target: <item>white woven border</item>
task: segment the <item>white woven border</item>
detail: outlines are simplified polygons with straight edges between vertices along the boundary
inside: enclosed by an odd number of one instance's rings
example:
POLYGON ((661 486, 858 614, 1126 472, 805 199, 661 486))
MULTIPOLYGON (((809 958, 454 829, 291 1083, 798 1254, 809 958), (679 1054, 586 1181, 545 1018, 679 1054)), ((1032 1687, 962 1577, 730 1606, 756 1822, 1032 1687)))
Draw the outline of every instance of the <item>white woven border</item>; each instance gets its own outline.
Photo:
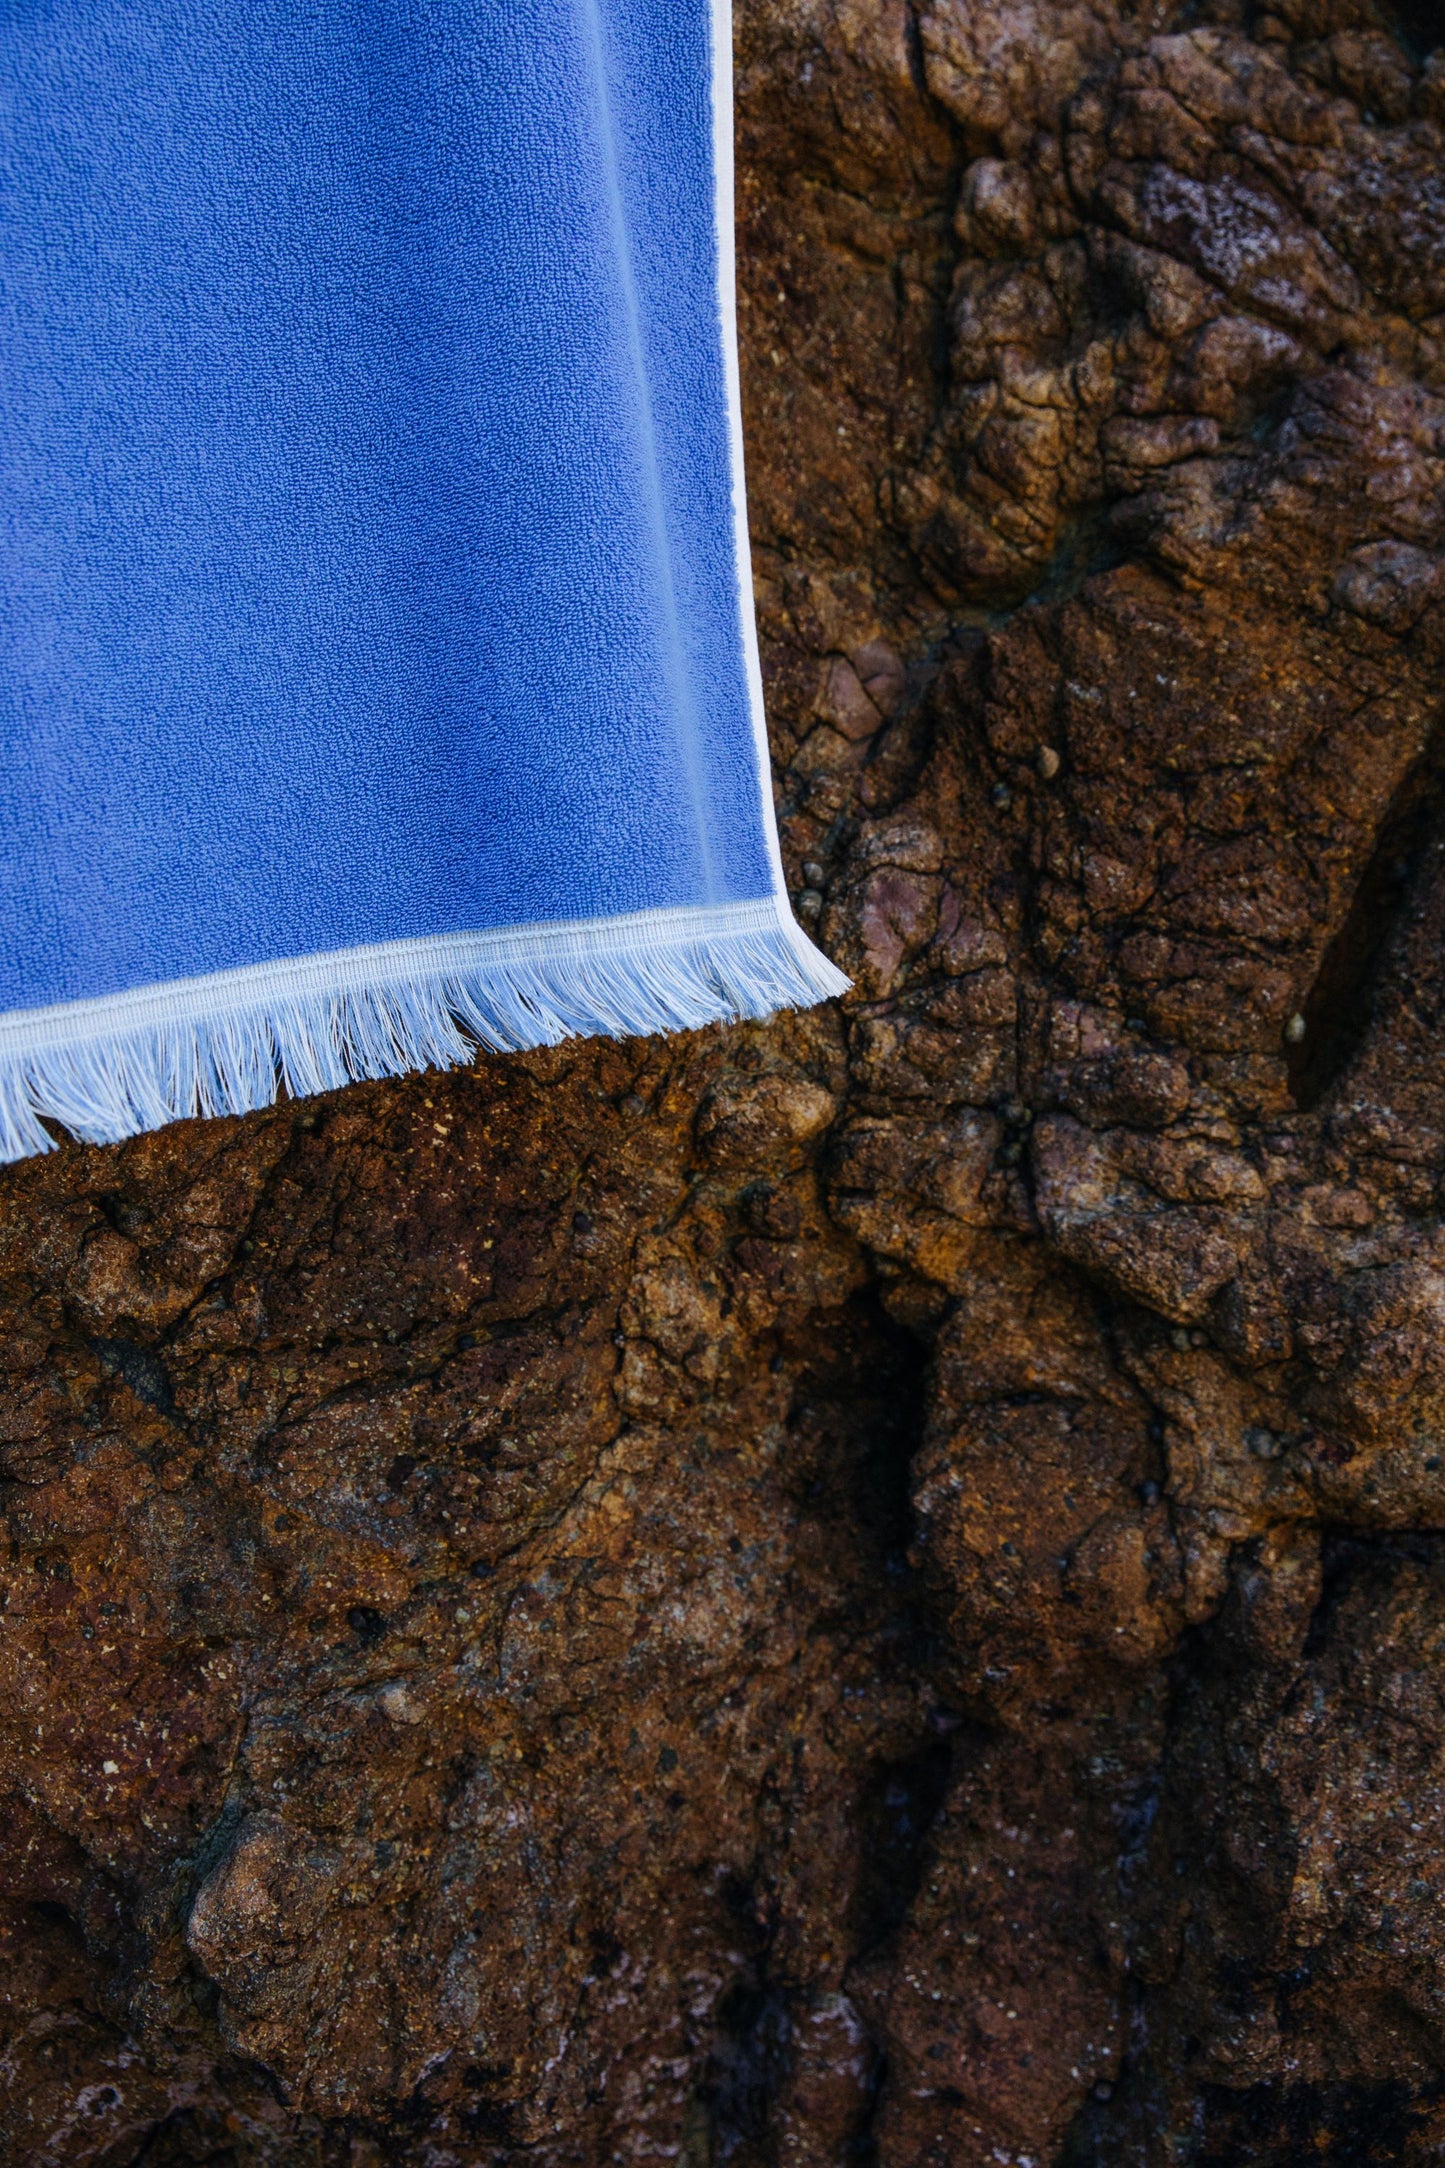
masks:
POLYGON ((711 25, 715 227, 719 311, 729 432, 735 572, 762 817, 776 894, 791 917, 775 812, 770 751, 757 631, 747 502, 737 303, 735 137, 732 0, 712 0, 711 25))
POLYGON ((544 922, 493 931, 434 936, 367 945, 243 967, 0 1016, 0 1062, 137 1031, 209 1022, 218 1016, 238 1017, 292 1003, 424 984, 499 970, 523 976, 538 969, 566 972, 591 962, 712 944, 742 936, 775 934, 781 929, 811 947, 775 898, 731 904, 660 909, 587 920, 544 922))

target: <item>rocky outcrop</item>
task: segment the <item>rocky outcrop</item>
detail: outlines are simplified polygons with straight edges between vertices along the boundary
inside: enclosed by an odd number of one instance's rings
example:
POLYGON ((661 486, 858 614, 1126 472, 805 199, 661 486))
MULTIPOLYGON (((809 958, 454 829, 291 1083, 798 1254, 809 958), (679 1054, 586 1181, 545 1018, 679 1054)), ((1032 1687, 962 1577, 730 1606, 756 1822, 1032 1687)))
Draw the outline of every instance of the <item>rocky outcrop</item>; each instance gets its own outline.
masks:
POLYGON ((1445 53, 1432 12, 1354 0, 1140 7, 1090 0, 748 0, 738 26, 746 372, 757 569, 785 848, 801 913, 856 981, 840 1008, 671 1043, 579 1044, 10 1169, 0 1196, 0 1876, 6 2159, 26 2163, 828 2164, 1427 2163, 1445 2146, 1445 1959, 1437 1889, 1445 1808, 1445 736, 1445 53))

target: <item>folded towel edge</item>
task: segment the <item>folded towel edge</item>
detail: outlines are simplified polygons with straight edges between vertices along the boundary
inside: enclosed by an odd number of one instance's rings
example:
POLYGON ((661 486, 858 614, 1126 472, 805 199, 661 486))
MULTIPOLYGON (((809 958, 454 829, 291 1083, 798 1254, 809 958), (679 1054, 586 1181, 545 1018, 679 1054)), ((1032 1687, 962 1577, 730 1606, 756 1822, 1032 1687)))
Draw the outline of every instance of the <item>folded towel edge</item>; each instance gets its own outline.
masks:
POLYGON ((806 939, 781 896, 740 904, 648 911, 606 918, 387 943, 256 966, 0 1017, 0 1163, 54 1150, 49 1120, 86 1143, 109 1144, 177 1120, 249 1113, 274 1103, 281 1089, 298 1099, 360 1081, 465 1064, 480 1049, 517 1051, 581 1036, 639 1037, 811 1006, 847 991, 849 981, 806 939))

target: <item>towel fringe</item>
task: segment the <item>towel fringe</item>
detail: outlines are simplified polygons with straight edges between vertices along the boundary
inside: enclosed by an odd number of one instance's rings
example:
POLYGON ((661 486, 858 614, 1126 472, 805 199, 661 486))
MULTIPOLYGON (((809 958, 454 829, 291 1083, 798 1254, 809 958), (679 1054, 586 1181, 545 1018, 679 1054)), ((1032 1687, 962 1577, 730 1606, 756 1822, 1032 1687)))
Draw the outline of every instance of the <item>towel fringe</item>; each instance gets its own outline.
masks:
POLYGON ((667 1032, 809 1006, 845 991, 849 982, 805 937, 782 907, 771 923, 667 937, 654 930, 589 949, 562 935, 555 947, 429 971, 421 964, 404 978, 380 964, 374 980, 356 978, 355 952, 338 952, 338 984, 286 991, 282 966, 276 992, 248 986, 227 998, 223 974, 210 1007, 200 980, 185 1013, 165 1013, 106 1029, 97 1015, 94 1028, 50 1045, 0 1047, 0 1161, 8 1162, 56 1148, 42 1120, 54 1121, 87 1143, 111 1143, 179 1119, 244 1114, 274 1103, 281 1084, 298 1099, 358 1081, 465 1064, 478 1047, 511 1052, 595 1034, 617 1037, 667 1032))

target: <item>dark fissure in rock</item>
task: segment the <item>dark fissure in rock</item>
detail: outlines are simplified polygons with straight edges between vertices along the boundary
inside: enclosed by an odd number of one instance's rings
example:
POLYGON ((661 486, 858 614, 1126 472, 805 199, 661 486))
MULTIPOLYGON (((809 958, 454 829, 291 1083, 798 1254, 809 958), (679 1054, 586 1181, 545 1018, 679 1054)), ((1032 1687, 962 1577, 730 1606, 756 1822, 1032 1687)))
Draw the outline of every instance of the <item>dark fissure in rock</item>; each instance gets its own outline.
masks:
POLYGON ((1297 1107, 1307 1112, 1320 1104, 1363 1045, 1376 1014, 1376 998, 1392 944, 1424 881, 1436 870, 1445 839, 1445 727, 1441 727, 1397 793, 1382 822, 1373 851, 1356 886, 1348 914, 1327 949, 1303 1010, 1305 1033, 1287 1054, 1290 1088, 1297 1107))

